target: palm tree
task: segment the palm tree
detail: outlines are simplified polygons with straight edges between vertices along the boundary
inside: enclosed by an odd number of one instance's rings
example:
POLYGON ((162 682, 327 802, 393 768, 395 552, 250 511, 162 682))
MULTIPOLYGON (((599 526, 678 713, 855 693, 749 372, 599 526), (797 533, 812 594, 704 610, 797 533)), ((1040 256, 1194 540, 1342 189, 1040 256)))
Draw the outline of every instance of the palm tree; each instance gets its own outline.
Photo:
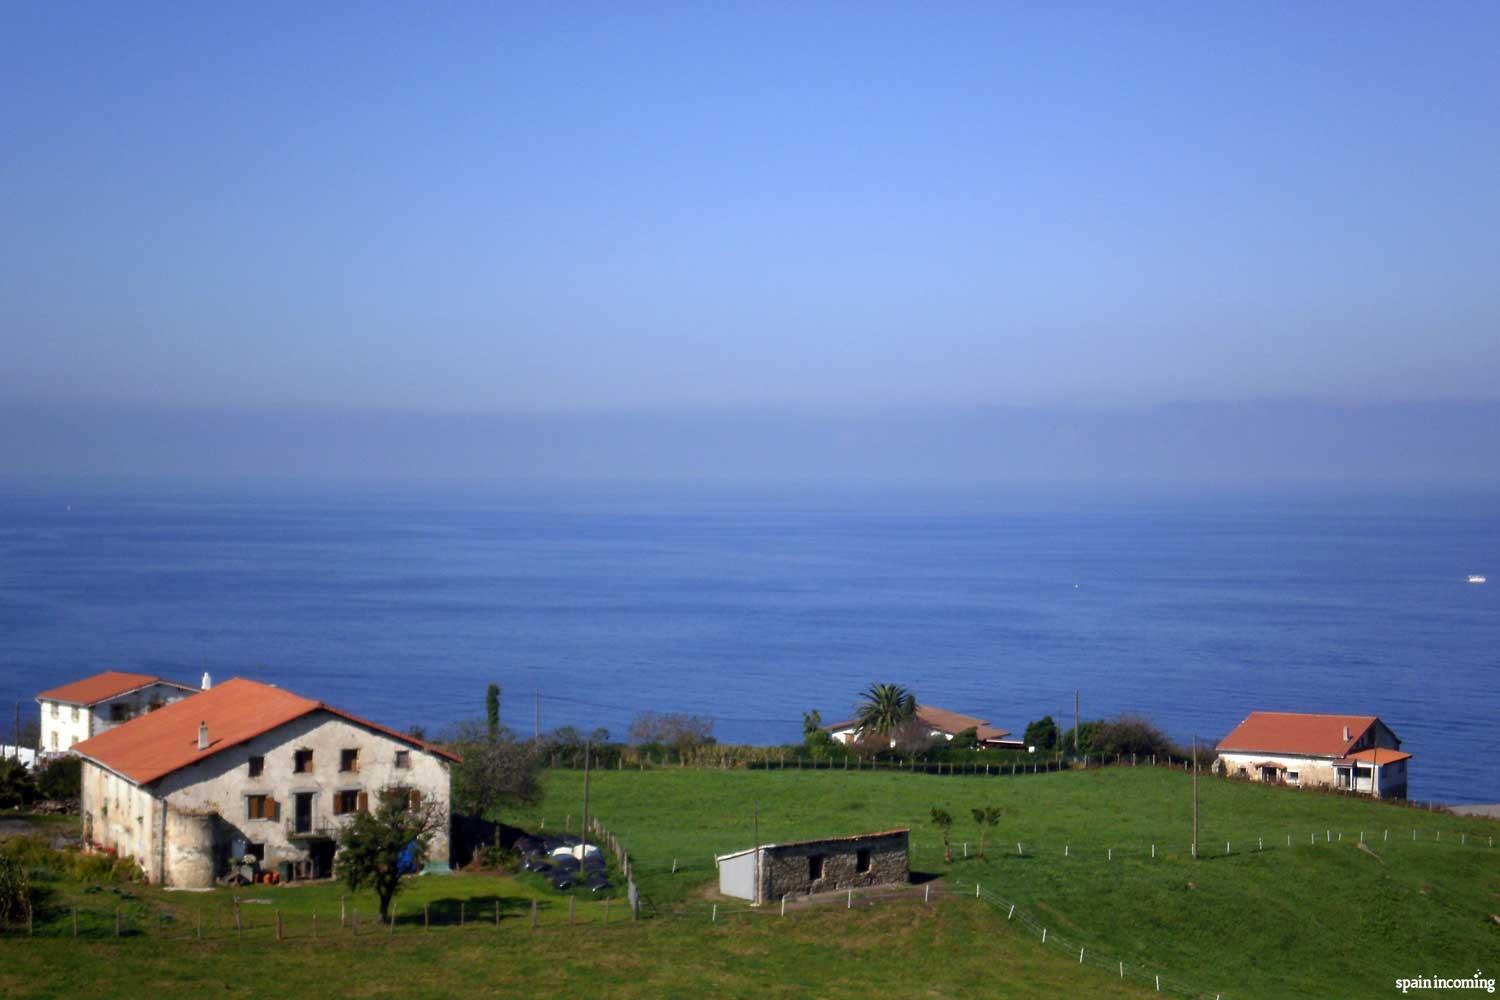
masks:
POLYGON ((996 806, 990 806, 981 808, 977 807, 971 810, 972 815, 979 827, 979 835, 978 854, 980 859, 984 859, 984 836, 986 827, 997 825, 1002 816, 1002 810, 996 806))
POLYGON ((864 701, 857 707, 856 719, 862 734, 873 734, 887 738, 902 724, 915 717, 917 704, 915 697, 908 689, 896 684, 872 684, 863 694, 864 701))

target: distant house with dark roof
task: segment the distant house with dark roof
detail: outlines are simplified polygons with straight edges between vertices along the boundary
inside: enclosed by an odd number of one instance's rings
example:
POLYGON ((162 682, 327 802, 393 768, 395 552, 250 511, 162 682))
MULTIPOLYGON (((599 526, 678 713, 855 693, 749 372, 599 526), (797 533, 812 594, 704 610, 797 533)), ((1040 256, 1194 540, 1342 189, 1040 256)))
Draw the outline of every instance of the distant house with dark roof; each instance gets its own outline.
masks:
POLYGON ((60 753, 69 750, 72 746, 143 714, 196 693, 199 688, 150 675, 117 671, 107 671, 39 693, 41 747, 42 753, 60 753))
MULTIPOLYGON (((450 796, 449 767, 457 758, 442 748, 274 686, 236 678, 78 743, 73 750, 83 761, 81 802, 85 842, 136 859, 152 882, 185 887, 207 887, 230 870, 231 862, 250 854, 272 871, 284 861, 295 878, 330 876, 341 826, 355 813, 366 811, 382 789, 403 789, 413 803, 436 802, 446 813, 450 796)), ((450 854, 446 823, 429 851, 429 866, 445 867, 450 854)))
POLYGON ((1217 763, 1227 774, 1254 780, 1302 786, 1322 786, 1369 794, 1375 797, 1407 797, 1409 753, 1401 752, 1401 740, 1377 716, 1288 713, 1255 711, 1246 718, 1217 745, 1217 763))
MULTIPOLYGON (((980 746, 984 747, 1017 749, 1023 746, 1022 741, 1010 737, 1010 732, 993 726, 986 720, 928 705, 919 704, 916 709, 916 718, 926 725, 932 738, 952 740, 960 733, 971 728, 975 730, 980 746)), ((823 727, 835 741, 847 744, 858 738, 860 728, 857 720, 848 720, 823 727)))

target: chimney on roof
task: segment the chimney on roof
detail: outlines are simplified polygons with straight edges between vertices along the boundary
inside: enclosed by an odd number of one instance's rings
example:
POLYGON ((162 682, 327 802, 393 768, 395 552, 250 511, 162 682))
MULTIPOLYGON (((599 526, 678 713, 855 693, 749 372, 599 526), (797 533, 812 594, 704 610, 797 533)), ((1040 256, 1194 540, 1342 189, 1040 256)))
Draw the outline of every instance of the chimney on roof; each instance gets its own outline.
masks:
POLYGON ((1351 734, 1349 726, 1345 725, 1343 728, 1343 740, 1348 742, 1351 738, 1351 734))
POLYGON ((200 690, 209 690, 212 686, 212 682, 210 674, 206 671, 202 675, 200 686, 200 690))
POLYGON ((209 745, 208 728, 205 721, 201 721, 199 726, 197 747, 200 751, 207 749, 209 745))

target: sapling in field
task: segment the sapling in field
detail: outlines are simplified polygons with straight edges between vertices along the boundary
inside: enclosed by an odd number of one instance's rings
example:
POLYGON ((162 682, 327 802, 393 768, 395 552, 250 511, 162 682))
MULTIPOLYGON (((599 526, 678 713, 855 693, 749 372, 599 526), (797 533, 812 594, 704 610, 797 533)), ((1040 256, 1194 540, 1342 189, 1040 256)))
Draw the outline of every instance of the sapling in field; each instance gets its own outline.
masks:
POLYGON ((950 833, 953 822, 952 816, 947 811, 934 806, 931 811, 932 823, 940 829, 944 851, 944 863, 952 863, 952 856, 950 838, 950 833))
POLYGON ((979 828, 978 857, 984 859, 984 837, 986 827, 992 827, 997 825, 1003 814, 999 806, 989 806, 987 807, 976 807, 971 810, 973 817, 979 828))

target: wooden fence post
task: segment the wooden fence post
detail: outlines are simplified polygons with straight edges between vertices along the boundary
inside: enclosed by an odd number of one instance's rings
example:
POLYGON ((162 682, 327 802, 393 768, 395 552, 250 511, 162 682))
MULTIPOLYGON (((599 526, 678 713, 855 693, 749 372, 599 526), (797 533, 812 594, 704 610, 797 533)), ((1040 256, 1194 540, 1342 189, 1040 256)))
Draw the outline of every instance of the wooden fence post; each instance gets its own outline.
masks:
MULTIPOLYGON (((78 935, 78 926, 77 911, 74 907, 71 914, 72 926, 72 936, 76 938, 78 935)), ((201 932, 199 936, 201 937, 201 932)))
POLYGON ((342 894, 340 897, 340 929, 344 928, 346 925, 346 897, 342 894))
POLYGON ((576 897, 571 894, 568 898, 569 903, 568 910, 568 922, 570 927, 574 925, 575 921, 576 905, 576 897))
POLYGON ((530 926, 533 930, 537 928, 538 924, 538 905, 537 900, 533 897, 531 904, 530 926))
POLYGON ((494 922, 496 927, 498 928, 500 921, 500 903, 498 899, 495 901, 494 914, 494 922))
POLYGON ((117 938, 121 936, 121 924, 120 907, 116 905, 115 912, 115 935, 117 938))
POLYGON ((393 903, 391 910, 388 927, 388 934, 393 936, 398 917, 398 912, 397 908, 393 903))
POLYGON ((424 923, 424 931, 430 931, 430 904, 424 903, 423 909, 424 923))
POLYGON ((275 939, 280 942, 283 938, 281 920, 281 914, 279 908, 274 910, 275 930, 275 939))
POLYGON ((317 914, 315 910, 311 916, 311 934, 315 940, 318 936, 318 931, 317 914))

